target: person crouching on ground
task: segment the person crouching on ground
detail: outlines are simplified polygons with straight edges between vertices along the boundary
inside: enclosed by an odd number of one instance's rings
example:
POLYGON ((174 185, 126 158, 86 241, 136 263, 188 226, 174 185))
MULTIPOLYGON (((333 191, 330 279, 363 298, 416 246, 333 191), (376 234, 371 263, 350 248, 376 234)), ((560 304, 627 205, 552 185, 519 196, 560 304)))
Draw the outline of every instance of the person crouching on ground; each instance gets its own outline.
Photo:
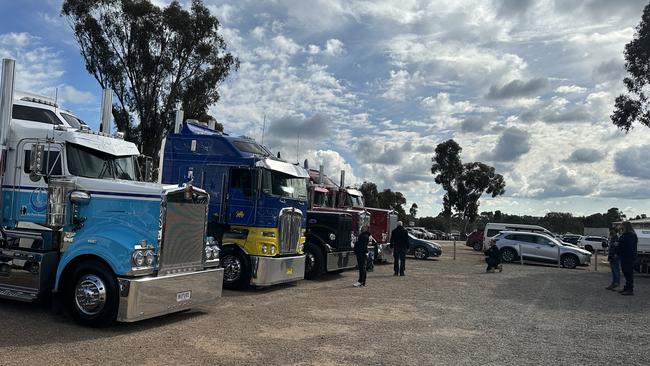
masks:
POLYGON ((619 237, 618 233, 616 229, 612 228, 610 231, 608 247, 608 261, 610 265, 612 276, 612 281, 610 285, 605 289, 612 290, 616 290, 620 283, 620 272, 621 266, 620 259, 618 253, 619 241, 619 237))
POLYGON ((359 272, 359 277, 358 281, 354 285, 354 287, 361 287, 366 285, 366 281, 367 271, 366 262, 368 250, 368 246, 371 234, 367 225, 365 225, 361 228, 361 232, 354 246, 354 250, 357 260, 357 264, 359 272))
POLYGON ((489 248, 484 252, 487 257, 485 259, 487 266, 486 272, 493 273, 497 268, 501 273, 502 267, 500 257, 500 253, 499 249, 496 245, 496 242, 493 238, 489 243, 489 248))

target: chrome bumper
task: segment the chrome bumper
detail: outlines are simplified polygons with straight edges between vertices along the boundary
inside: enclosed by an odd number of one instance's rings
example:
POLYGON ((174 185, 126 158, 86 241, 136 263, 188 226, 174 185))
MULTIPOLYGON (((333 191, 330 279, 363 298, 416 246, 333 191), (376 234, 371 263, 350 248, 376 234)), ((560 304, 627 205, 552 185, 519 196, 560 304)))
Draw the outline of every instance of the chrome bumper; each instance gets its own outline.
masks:
POLYGON ((127 279, 119 278, 120 296, 117 320, 124 322, 132 322, 189 309, 196 306, 212 302, 221 296, 223 283, 223 269, 217 268, 196 272, 186 273, 157 277, 150 277, 127 279), (190 296, 187 300, 179 298, 178 294, 189 292, 190 296))
POLYGON ((390 243, 383 243, 378 245, 379 252, 376 257, 377 260, 383 261, 387 261, 393 255, 393 251, 390 247, 390 243))
POLYGON ((326 258, 327 263, 326 267, 328 272, 340 270, 345 269, 355 268, 357 263, 356 262, 356 257, 353 251, 346 251, 342 252, 336 252, 328 253, 326 258))
POLYGON ((300 256, 284 257, 277 258, 271 257, 251 256, 252 272, 251 285, 258 286, 268 286, 281 283, 298 281, 304 279, 305 265, 305 255, 298 255, 300 256))

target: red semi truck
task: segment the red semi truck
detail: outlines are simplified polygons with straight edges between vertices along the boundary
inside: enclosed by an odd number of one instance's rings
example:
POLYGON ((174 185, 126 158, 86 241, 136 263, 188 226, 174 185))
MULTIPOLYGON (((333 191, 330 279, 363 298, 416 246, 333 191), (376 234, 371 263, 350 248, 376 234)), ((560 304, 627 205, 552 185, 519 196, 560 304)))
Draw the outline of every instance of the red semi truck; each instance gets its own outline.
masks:
POLYGON ((361 210, 365 210, 369 212, 371 217, 370 224, 371 233, 373 237, 378 243, 376 256, 376 260, 384 262, 392 255, 392 251, 389 247, 390 239, 390 235, 392 231, 397 225, 397 213, 393 210, 366 207, 364 203, 363 194, 358 190, 345 186, 345 171, 341 171, 341 182, 337 192, 336 206, 340 208, 361 210))

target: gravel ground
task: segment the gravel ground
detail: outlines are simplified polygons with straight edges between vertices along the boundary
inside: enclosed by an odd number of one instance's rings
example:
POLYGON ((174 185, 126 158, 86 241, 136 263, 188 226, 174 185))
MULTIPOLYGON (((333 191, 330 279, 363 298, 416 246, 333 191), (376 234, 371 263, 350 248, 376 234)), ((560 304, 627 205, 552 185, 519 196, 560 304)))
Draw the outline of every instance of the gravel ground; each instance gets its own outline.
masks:
POLYGON ((367 288, 357 289, 351 286, 356 279, 356 271, 326 276, 320 280, 240 292, 227 291, 217 304, 193 311, 131 324, 121 324, 105 329, 90 329, 77 326, 69 319, 40 306, 0 300, 0 364, 119 364, 330 365, 348 364, 353 365, 513 365, 544 364, 575 365, 650 364, 650 334, 648 324, 650 292, 650 276, 637 276, 636 296, 626 297, 604 290, 609 280, 606 263, 599 258, 599 272, 589 268, 569 270, 537 265, 505 265, 503 273, 484 274, 483 256, 460 244, 457 248, 457 260, 452 260, 451 243, 443 243, 444 253, 441 259, 421 261, 408 258, 406 277, 392 277, 392 265, 377 266, 369 275, 367 288))

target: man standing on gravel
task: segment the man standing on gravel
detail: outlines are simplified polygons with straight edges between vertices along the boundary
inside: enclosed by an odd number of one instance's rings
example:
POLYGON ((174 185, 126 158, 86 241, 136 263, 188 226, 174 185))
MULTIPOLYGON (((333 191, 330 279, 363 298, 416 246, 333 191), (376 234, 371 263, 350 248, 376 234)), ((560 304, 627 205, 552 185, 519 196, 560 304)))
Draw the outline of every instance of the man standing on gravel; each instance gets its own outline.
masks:
POLYGON ((619 294, 628 296, 633 295, 633 283, 634 269, 633 269, 637 254, 637 250, 638 238, 629 220, 622 223, 623 229, 623 233, 619 239, 619 247, 618 252, 621 263, 621 268, 626 281, 624 288, 619 294))
POLYGON ((401 221, 397 221, 397 226, 391 233, 390 246, 393 250, 394 262, 394 276, 405 276, 405 270, 406 254, 409 248, 409 239, 407 230, 403 227, 403 223, 401 221))
POLYGON ((357 264, 359 272, 359 278, 357 282, 352 286, 356 287, 360 287, 365 286, 366 282, 367 270, 367 266, 366 262, 368 251, 368 245, 370 240, 371 234, 367 225, 365 225, 361 228, 361 232, 357 240, 354 245, 354 250, 357 260, 357 264))

